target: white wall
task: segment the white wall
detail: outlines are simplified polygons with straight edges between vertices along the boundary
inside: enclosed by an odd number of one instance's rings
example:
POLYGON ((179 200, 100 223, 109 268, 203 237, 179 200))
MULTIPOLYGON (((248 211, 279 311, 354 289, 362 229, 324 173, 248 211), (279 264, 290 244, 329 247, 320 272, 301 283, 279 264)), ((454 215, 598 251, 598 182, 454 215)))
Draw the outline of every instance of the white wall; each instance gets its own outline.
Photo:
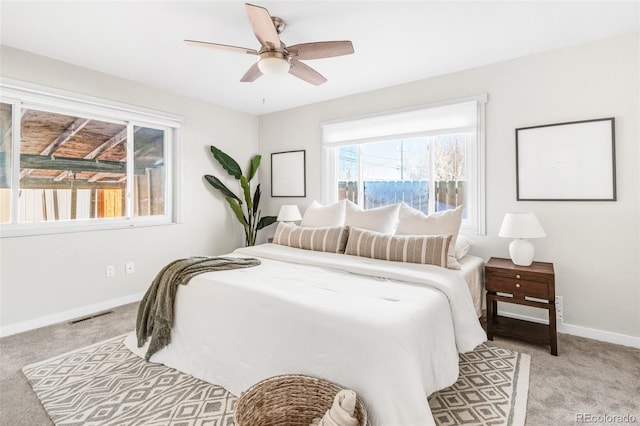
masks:
MULTIPOLYGON (((473 236, 476 244, 474 253, 487 259, 492 256, 508 257, 507 241, 496 236, 506 211, 535 211, 548 235, 546 239, 536 240, 536 260, 555 262, 557 294, 564 297, 564 331, 636 345, 640 344, 640 194, 638 173, 639 153, 640 79, 638 34, 521 58, 447 75, 262 116, 259 122, 260 152, 266 160, 272 152, 300 149, 307 150, 307 197, 303 199, 264 198, 274 212, 282 204, 298 204, 302 211, 314 199, 321 200, 321 143, 320 122, 484 93, 488 94, 486 130, 487 236, 473 236), (517 202, 515 183, 515 129, 519 127, 615 116, 618 202, 517 202)), ((520 315, 539 316, 541 311, 505 305, 504 309, 520 315)), ((270 194, 269 161, 265 161, 261 174, 265 194, 270 194)))
POLYGON ((5 77, 181 115, 185 118, 183 132, 183 196, 182 223, 177 225, 107 231, 10 238, 0 239, 0 320, 3 335, 72 315, 87 313, 97 308, 135 299, 146 290, 156 273, 170 260, 191 255, 206 255, 226 253, 243 244, 243 232, 227 205, 202 178, 205 173, 224 176, 209 151, 209 145, 216 145, 237 159, 241 165, 248 164, 249 158, 258 151, 258 119, 253 116, 159 90, 154 88, 7 47, 2 45, 0 73, 5 77), (131 275, 124 275, 124 263, 128 261, 135 261, 136 273, 131 275), (116 277, 105 279, 106 264, 116 264, 116 277))

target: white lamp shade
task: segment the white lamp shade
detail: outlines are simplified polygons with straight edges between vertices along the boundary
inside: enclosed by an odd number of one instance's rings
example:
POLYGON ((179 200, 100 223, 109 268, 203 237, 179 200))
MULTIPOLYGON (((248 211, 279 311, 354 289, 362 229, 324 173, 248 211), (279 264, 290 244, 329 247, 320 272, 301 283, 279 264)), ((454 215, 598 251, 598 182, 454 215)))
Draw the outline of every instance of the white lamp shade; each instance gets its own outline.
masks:
POLYGON ((511 213, 506 213, 498 235, 501 237, 512 238, 538 238, 545 237, 546 235, 536 216, 533 212, 515 212, 511 213))
POLYGON ((292 222, 297 221, 302 219, 300 212, 297 205, 282 205, 280 209, 279 213, 277 217, 277 221, 286 222, 292 222))
POLYGON ((274 76, 286 74, 289 71, 290 65, 288 61, 282 58, 274 56, 267 56, 260 59, 258 63, 258 67, 263 74, 266 75, 274 76))

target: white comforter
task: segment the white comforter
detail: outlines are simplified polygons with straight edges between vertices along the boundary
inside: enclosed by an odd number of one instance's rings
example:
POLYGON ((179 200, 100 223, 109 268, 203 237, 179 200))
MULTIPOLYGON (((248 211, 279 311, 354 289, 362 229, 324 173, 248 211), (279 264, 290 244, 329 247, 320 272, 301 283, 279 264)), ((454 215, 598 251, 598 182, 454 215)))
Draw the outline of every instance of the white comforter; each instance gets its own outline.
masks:
MULTIPOLYGON (((197 276, 178 290, 171 344, 154 355, 151 359, 223 387, 237 395, 262 379, 281 374, 298 373, 321 377, 355 390, 364 402, 372 425, 389 426, 435 424, 425 397, 455 382, 458 376, 458 352, 468 352, 487 339, 477 319, 471 297, 464 281, 459 275, 440 267, 381 261, 345 255, 314 252, 269 244, 235 250, 234 255, 261 258, 262 264, 256 268, 211 272, 197 276)), ((143 357, 145 348, 137 349, 133 332, 125 342, 130 349, 143 357)))

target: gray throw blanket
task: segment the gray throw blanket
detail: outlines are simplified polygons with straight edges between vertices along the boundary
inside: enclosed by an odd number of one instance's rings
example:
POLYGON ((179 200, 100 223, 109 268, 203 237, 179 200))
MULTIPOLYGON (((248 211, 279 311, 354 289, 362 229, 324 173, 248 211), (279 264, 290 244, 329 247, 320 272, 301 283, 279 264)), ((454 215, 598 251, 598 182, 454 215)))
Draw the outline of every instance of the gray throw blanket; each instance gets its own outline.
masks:
POLYGON ((147 361, 156 352, 170 343, 174 314, 174 303, 178 285, 185 285, 192 277, 206 272, 244 268, 260 265, 260 260, 252 258, 211 257, 192 257, 185 259, 181 259, 171 262, 160 271, 147 291, 139 305, 136 325, 137 341, 138 347, 142 347, 150 336, 150 342, 145 357, 147 361))

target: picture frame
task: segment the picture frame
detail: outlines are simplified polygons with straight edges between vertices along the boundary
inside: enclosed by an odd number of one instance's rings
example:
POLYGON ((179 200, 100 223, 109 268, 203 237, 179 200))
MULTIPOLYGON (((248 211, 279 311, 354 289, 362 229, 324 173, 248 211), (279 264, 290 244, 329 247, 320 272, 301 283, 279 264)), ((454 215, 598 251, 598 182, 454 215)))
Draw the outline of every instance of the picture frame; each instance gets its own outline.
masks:
POLYGON ((271 197, 306 197, 306 150, 296 150, 292 151, 277 152, 271 154, 271 197))
POLYGON ((518 201, 616 201, 615 134, 615 118, 606 118, 567 122, 520 128, 516 129, 516 184, 518 201))

